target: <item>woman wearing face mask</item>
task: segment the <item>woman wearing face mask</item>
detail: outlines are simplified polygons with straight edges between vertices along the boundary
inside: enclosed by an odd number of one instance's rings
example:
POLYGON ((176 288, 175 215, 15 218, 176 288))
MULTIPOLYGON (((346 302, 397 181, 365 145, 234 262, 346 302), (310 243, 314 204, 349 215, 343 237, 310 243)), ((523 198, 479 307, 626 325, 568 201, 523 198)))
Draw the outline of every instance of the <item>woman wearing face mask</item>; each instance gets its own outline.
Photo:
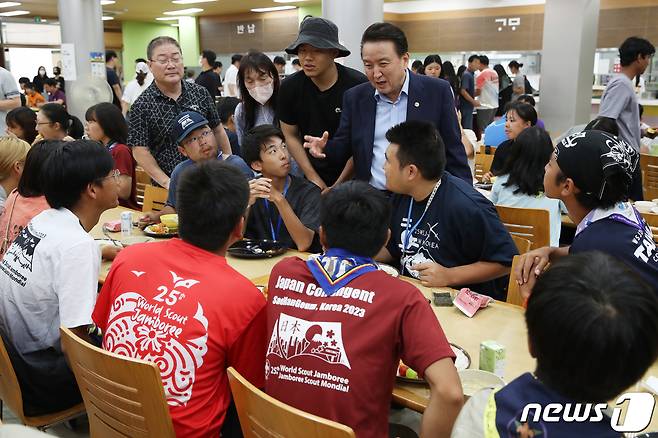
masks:
POLYGON ((47 78, 48 80, 48 78, 45 66, 40 66, 38 70, 38 74, 34 77, 32 82, 34 83, 36 91, 42 94, 44 94, 44 85, 47 78))
POLYGON ((234 114, 235 125, 239 143, 241 144, 245 133, 254 127, 266 124, 279 124, 275 119, 275 110, 277 93, 279 88, 279 76, 276 67, 266 54, 258 52, 251 52, 242 58, 238 74, 238 83, 243 101, 237 105, 234 114))

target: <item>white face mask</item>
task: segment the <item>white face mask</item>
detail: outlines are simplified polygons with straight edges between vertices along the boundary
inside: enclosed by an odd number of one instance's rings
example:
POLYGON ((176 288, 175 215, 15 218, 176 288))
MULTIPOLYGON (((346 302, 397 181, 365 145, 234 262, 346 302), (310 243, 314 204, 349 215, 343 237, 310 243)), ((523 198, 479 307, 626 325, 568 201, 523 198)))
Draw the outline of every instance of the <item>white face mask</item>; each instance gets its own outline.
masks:
POLYGON ((248 90, 248 91, 252 98, 262 105, 265 105, 273 95, 273 83, 269 83, 269 84, 258 86, 248 90))

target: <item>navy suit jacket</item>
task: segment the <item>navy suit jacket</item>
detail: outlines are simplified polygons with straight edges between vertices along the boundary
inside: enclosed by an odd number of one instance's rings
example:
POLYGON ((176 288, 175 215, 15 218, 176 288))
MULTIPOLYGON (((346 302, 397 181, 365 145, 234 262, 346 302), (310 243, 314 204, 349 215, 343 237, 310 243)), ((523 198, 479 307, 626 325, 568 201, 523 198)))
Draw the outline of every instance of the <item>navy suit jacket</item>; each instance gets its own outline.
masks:
MULTIPOLYGON (((446 80, 414 74, 409 71, 409 82, 407 112, 407 120, 420 120, 432 122, 437 129, 445 145, 446 163, 446 170, 472 185, 472 178, 461 136, 454 104, 454 99, 450 85, 446 80)), ((325 151, 327 158, 338 165, 351 155, 354 159, 355 179, 369 182, 371 178, 376 110, 375 88, 367 81, 350 89, 344 93, 340 123, 334 137, 328 141, 325 151)))

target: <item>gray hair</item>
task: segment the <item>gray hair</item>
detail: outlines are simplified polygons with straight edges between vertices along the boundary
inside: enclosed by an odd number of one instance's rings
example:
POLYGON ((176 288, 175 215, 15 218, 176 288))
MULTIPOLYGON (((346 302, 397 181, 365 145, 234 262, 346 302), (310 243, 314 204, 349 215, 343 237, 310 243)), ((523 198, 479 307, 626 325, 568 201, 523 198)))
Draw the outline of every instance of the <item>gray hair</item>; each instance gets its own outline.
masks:
POLYGON ((166 36, 158 36, 149 42, 147 49, 147 58, 152 61, 152 56, 154 49, 162 45, 169 44, 175 45, 178 48, 182 56, 182 50, 180 45, 178 41, 172 37, 166 36))

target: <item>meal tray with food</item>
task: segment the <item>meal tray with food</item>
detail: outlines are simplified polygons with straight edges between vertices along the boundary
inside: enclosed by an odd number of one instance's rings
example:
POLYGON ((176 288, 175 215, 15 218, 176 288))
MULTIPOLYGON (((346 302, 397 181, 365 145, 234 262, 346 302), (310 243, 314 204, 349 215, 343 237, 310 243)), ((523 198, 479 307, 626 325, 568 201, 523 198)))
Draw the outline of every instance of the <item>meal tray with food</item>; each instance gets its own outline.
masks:
POLYGON ((144 228, 144 234, 151 237, 172 237, 177 236, 179 230, 175 229, 171 229, 162 223, 150 225, 144 228))

